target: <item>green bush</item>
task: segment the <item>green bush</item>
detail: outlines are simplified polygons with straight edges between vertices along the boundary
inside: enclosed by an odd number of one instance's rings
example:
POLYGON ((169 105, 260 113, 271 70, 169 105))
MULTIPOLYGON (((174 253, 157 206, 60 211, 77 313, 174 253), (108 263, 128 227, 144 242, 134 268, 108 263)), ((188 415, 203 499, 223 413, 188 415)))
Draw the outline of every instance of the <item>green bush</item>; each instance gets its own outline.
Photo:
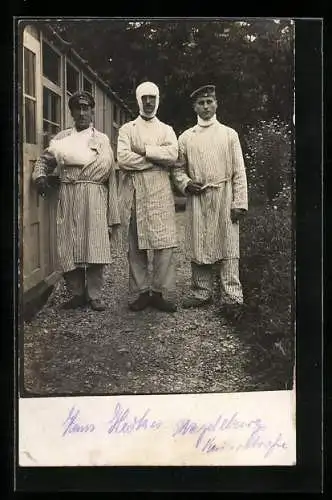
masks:
POLYGON ((241 224, 240 237, 241 256, 240 263, 240 272, 246 306, 244 315, 236 324, 251 344, 257 347, 257 361, 264 377, 265 370, 271 370, 271 375, 279 379, 283 388, 291 386, 294 355, 294 314, 295 300, 294 293, 293 252, 292 175, 291 140, 288 127, 273 120, 269 123, 261 123, 257 130, 251 129, 246 139, 248 149, 246 155, 246 165, 248 173, 249 197, 249 212, 241 224), (260 361, 265 361, 264 370, 260 361))
POLYGON ((245 312, 237 324, 238 328, 247 336, 249 342, 256 346, 258 355, 257 364, 262 369, 261 361, 265 361, 266 369, 271 370, 271 375, 283 382, 282 387, 291 387, 294 355, 294 323, 293 318, 294 308, 293 251, 291 204, 286 205, 284 201, 282 206, 253 207, 242 224, 241 235, 241 246, 240 277, 243 285, 244 299, 246 307, 245 312))
POLYGON ((261 121, 257 126, 248 128, 244 136, 244 154, 248 179, 249 201, 253 205, 271 203, 277 197, 283 197, 283 193, 288 190, 292 183, 293 174, 292 157, 292 131, 289 125, 275 119, 269 122, 261 121))

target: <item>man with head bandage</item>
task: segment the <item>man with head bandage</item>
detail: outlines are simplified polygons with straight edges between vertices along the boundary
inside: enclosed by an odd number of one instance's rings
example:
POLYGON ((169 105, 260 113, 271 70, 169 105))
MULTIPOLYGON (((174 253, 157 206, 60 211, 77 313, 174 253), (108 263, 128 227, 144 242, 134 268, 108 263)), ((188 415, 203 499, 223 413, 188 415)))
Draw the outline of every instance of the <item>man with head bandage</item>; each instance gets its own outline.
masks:
POLYGON ((159 105, 159 89, 154 83, 150 82, 145 82, 138 86, 136 90, 136 98, 138 103, 140 116, 149 120, 155 116, 157 112, 159 105), (144 98, 144 103, 142 102, 144 98))
POLYGON ((174 249, 177 245, 174 198, 171 187, 169 172, 177 160, 178 152, 177 138, 172 127, 160 121, 156 116, 159 104, 159 89, 153 82, 144 82, 137 87, 136 96, 140 114, 136 119, 125 124, 119 129, 117 155, 121 176, 119 186, 119 200, 122 219, 127 235, 128 248, 130 309, 136 311, 143 310, 149 305, 163 311, 172 312, 176 311, 175 298, 175 270, 174 249), (153 273, 151 287, 148 278, 148 250, 153 251, 153 273))

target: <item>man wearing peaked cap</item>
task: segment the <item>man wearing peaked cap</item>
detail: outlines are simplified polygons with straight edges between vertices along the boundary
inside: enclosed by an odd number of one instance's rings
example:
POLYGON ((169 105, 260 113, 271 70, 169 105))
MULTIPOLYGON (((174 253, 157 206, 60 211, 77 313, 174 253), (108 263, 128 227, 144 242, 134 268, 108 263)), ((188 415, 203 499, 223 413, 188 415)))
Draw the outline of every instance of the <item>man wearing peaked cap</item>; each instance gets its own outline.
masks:
POLYGON ((39 193, 44 197, 48 192, 48 175, 58 167, 60 185, 58 193, 57 218, 57 239, 58 261, 63 273, 67 288, 73 297, 63 305, 65 309, 89 305, 93 310, 102 311, 106 307, 101 298, 104 266, 111 263, 110 240, 115 233, 114 229, 120 224, 118 205, 114 158, 109 139, 105 134, 95 129, 93 125, 93 110, 95 103, 93 96, 86 91, 74 93, 69 99, 68 104, 75 126, 59 132, 51 141, 49 145, 36 162, 32 176, 39 193))
POLYGON ((216 96, 215 91, 216 87, 213 85, 205 85, 193 91, 190 96, 193 100, 197 99, 199 97, 209 97, 211 96, 215 98, 216 96))
POLYGON ((95 102, 94 98, 89 92, 85 91, 78 91, 71 96, 68 101, 68 105, 70 110, 80 105, 84 105, 89 106, 93 109, 95 106, 95 102))
POLYGON ((176 185, 187 197, 187 215, 186 240, 192 271, 192 295, 185 299, 183 307, 197 307, 210 303, 212 299, 213 279, 213 266, 218 264, 220 274, 222 311, 226 314, 240 311, 243 300, 242 287, 239 278, 239 221, 246 212, 248 207, 246 174, 240 142, 237 132, 231 128, 219 122, 216 116, 218 106, 215 85, 206 85, 195 90, 191 95, 194 110, 197 116, 197 124, 185 131, 179 138, 179 156, 176 168, 171 171, 176 185))

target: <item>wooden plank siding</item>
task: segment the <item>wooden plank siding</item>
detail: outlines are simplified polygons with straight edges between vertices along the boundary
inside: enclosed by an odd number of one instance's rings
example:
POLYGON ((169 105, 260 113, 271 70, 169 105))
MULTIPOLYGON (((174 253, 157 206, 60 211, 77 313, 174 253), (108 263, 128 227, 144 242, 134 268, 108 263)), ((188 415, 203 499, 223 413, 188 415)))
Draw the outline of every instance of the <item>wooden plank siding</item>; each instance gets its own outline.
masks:
POLYGON ((105 134, 109 137, 110 142, 112 146, 112 124, 113 120, 112 115, 112 101, 109 96, 105 95, 105 99, 104 118, 104 130, 105 134))

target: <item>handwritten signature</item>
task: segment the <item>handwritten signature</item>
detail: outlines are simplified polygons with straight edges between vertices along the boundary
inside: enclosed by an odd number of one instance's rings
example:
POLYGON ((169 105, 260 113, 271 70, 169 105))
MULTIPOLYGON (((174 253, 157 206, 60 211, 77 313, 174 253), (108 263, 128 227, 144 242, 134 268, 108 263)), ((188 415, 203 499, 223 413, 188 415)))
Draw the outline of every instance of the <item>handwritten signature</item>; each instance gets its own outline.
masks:
POLYGON ((148 418, 148 414, 149 414, 151 410, 147 409, 142 416, 138 417, 130 414, 130 410, 122 408, 121 404, 117 403, 115 407, 114 414, 110 421, 108 423, 108 434, 115 433, 126 433, 124 434, 135 432, 141 430, 150 430, 148 429, 156 430, 160 428, 162 424, 162 420, 153 420, 148 418))
POLYGON ((278 448, 287 449, 287 445, 280 433, 272 438, 267 433, 267 427, 259 417, 253 420, 244 420, 240 418, 237 412, 228 417, 224 417, 221 415, 213 422, 201 424, 189 419, 185 419, 179 420, 173 433, 173 438, 180 436, 193 435, 197 436, 195 443, 195 447, 205 453, 218 452, 226 450, 237 452, 243 450, 258 448, 265 451, 264 456, 266 458, 271 455, 274 449, 278 448), (217 434, 230 430, 243 430, 242 442, 235 445, 232 441, 225 439, 221 442, 216 443, 217 434), (209 437, 209 433, 215 434, 209 437))
MULTIPOLYGON (((156 430, 160 428, 162 424, 162 421, 148 418, 148 416, 151 411, 150 409, 146 409, 142 416, 131 415, 129 408, 123 408, 120 403, 116 403, 112 417, 108 422, 108 426, 107 433, 110 434, 114 433, 129 434, 141 430, 156 430)), ((64 431, 63 429, 62 437, 68 434, 83 433, 90 433, 95 431, 96 427, 94 423, 82 423, 81 419, 80 410, 72 406, 67 417, 63 423, 64 431)))
MULTIPOLYGON (((219 415, 214 421, 201 423, 188 418, 177 420, 169 435, 175 440, 183 439, 188 436, 194 436, 194 447, 203 453, 212 453, 225 451, 236 452, 253 449, 261 449, 265 458, 269 457, 275 449, 286 450, 288 446, 281 433, 271 435, 265 423, 259 418, 248 420, 241 418, 237 411, 229 416, 219 415)), ((105 424, 104 430, 106 434, 130 434, 141 431, 156 431, 164 425, 162 420, 151 418, 151 408, 146 409, 141 414, 136 415, 128 408, 123 407, 120 403, 116 403, 110 418, 105 424)), ((96 424, 91 422, 83 422, 80 409, 73 406, 69 411, 67 417, 62 423, 63 429, 62 435, 95 433, 97 429, 96 424)), ((165 432, 170 432, 168 427, 165 432)))
POLYGON ((67 417, 63 423, 64 430, 62 436, 69 434, 78 433, 90 433, 95 431, 96 427, 93 423, 82 424, 79 419, 80 415, 80 410, 72 406, 67 417))

